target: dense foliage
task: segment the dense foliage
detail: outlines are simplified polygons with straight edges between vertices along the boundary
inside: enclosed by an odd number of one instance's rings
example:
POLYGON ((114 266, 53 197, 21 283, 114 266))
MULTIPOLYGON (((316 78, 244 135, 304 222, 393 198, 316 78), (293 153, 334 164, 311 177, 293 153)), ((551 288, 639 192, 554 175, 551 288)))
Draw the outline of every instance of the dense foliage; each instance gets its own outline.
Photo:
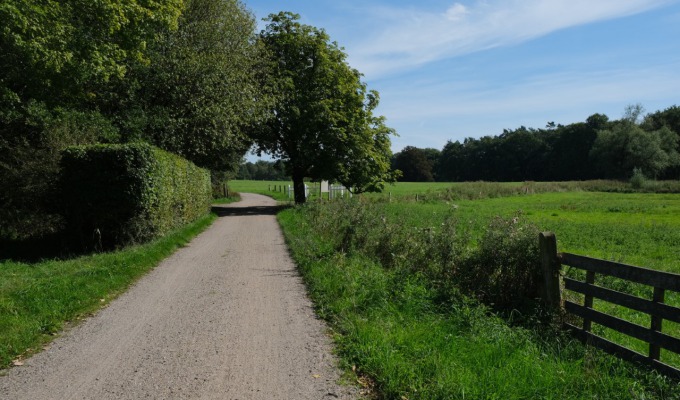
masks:
POLYGON ((432 177, 439 181, 560 181, 602 179, 629 179, 636 168, 646 177, 662 179, 677 179, 680 175, 680 107, 675 106, 641 117, 642 109, 639 105, 629 107, 622 119, 613 121, 603 114, 593 114, 584 122, 562 125, 548 124, 544 130, 523 127, 513 130, 505 130, 500 136, 485 136, 478 139, 468 138, 463 141, 448 142, 434 161, 425 154, 432 154, 432 149, 420 149, 409 146, 393 156, 393 167, 404 171, 404 181, 429 181, 432 177))
POLYGON ((123 143, 144 141, 183 156, 221 176, 226 170, 235 168, 252 142, 248 133, 249 127, 259 122, 269 101, 259 82, 261 57, 254 37, 256 25, 253 16, 239 0, 165 0, 43 1, 18 0, 0 3, 0 48, 2 55, 0 59, 0 238, 22 240, 56 233, 63 228, 63 219, 54 205, 58 195, 54 184, 58 176, 61 151, 69 146, 102 143, 123 143))
POLYGON ((411 146, 406 146, 402 151, 395 153, 392 159, 392 168, 401 171, 402 175, 398 181, 411 182, 431 182, 435 181, 435 166, 441 153, 435 149, 422 149, 411 146))
POLYGON ((239 170, 236 176, 236 179, 243 180, 257 180, 280 181, 286 181, 290 179, 286 173, 282 161, 275 161, 277 162, 269 161, 259 160, 254 163, 250 162, 243 163, 239 166, 239 170))
POLYGON ((385 182, 393 180, 389 163, 391 153, 389 136, 394 132, 384 124, 384 118, 372 115, 379 102, 378 92, 368 90, 359 72, 349 66, 344 52, 324 31, 298 22, 299 15, 283 12, 268 18, 269 23, 260 36, 260 41, 266 50, 269 72, 263 82, 278 96, 270 112, 270 118, 255 131, 255 139, 259 150, 282 160, 293 181, 296 203, 303 203, 305 199, 303 185, 304 177, 337 181, 357 192, 380 190, 385 182))
POLYGON ((145 241, 162 235, 197 219, 208 211, 212 194, 209 173, 182 158, 144 144, 127 145, 98 145, 87 147, 74 147, 66 150, 62 159, 62 176, 61 181, 68 225, 82 246, 93 248, 110 248, 135 242, 145 241))
POLYGON ((149 49, 150 64, 136 64, 125 85, 117 90, 125 93, 112 100, 112 118, 117 118, 127 128, 122 131, 125 141, 142 139, 168 151, 181 155, 200 166, 216 171, 234 170, 252 143, 249 133, 249 127, 261 121, 269 101, 258 82, 261 54, 254 43, 255 19, 239 0, 190 0, 179 19, 178 30, 165 30, 149 49))
POLYGON ((317 222, 314 228, 337 252, 346 253, 357 252, 374 260, 385 268, 403 271, 414 275, 423 276, 446 287, 454 286, 464 293, 502 310, 522 308, 539 297, 540 266, 538 250, 538 229, 519 216, 493 220, 487 227, 486 232, 475 247, 464 225, 458 222, 454 211, 437 227, 406 229, 401 221, 392 221, 386 216, 382 205, 350 201, 310 205, 305 211, 306 216, 317 222))

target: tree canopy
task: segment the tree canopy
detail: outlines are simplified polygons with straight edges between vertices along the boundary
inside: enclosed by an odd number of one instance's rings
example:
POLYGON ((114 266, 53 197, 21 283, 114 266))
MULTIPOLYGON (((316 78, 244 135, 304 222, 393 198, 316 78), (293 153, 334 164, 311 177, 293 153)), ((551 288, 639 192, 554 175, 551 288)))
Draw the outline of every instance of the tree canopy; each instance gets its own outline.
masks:
POLYGON ((398 180, 409 182, 431 182, 435 180, 434 175, 434 167, 440 152, 435 149, 422 149, 412 146, 407 146, 401 151, 394 154, 392 162, 392 167, 396 170, 402 171, 402 175, 398 180))
POLYGON ((249 128, 263 118, 268 102, 259 81, 261 57, 256 44, 254 17, 239 0, 101 0, 43 1, 17 0, 0 2, 0 46, 3 56, 0 61, 0 236, 21 236, 48 233, 58 229, 55 184, 59 168, 60 151, 69 145, 146 141, 187 158, 216 172, 236 167, 251 144, 249 128))
POLYGON ((190 0, 180 18, 177 30, 165 32, 149 50, 150 65, 137 65, 134 78, 138 80, 134 93, 135 101, 126 109, 122 110, 130 122, 126 140, 144 139, 164 149, 186 157, 200 166, 219 171, 236 167, 252 143, 247 129, 264 117, 264 110, 268 103, 267 98, 260 89, 257 77, 260 60, 260 55, 254 43, 256 26, 253 15, 238 0, 190 0), (134 119, 141 115, 144 120, 134 119))
POLYGON ((259 35, 269 61, 266 83, 278 96, 270 112, 270 118, 255 131, 257 149, 282 160, 294 183, 297 203, 304 203, 303 178, 337 180, 355 192, 380 190, 385 183, 394 179, 390 169, 390 136, 395 132, 384 124, 384 118, 372 115, 379 102, 378 92, 368 90, 359 72, 347 65, 346 55, 336 43, 331 41, 325 31, 300 23, 298 15, 288 12, 269 15, 267 28, 259 35))
MULTIPOLYGON (((632 176, 634 168, 652 177, 677 179, 680 175, 680 108, 675 106, 646 115, 642 106, 638 104, 626 107, 621 119, 612 121, 604 114, 593 114, 584 121, 565 125, 549 122, 544 130, 522 127, 512 130, 505 129, 499 136, 487 136, 446 143, 434 165, 433 174, 438 181, 524 181, 528 180, 551 181, 602 179, 626 179, 632 176)), ((394 159, 402 154, 428 150, 407 146, 402 152, 396 154, 394 159)), ((422 178, 410 176, 404 180, 417 180, 422 178)))

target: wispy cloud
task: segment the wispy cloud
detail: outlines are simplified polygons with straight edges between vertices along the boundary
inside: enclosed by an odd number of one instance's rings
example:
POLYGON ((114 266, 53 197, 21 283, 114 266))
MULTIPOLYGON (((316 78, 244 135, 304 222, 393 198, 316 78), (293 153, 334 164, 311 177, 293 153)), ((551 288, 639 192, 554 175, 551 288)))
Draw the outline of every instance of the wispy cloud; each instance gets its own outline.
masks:
POLYGON ((542 36, 558 30, 580 25, 632 15, 670 4, 672 0, 477 0, 469 2, 452 2, 448 7, 435 11, 388 7, 372 9, 376 30, 351 46, 351 63, 370 78, 376 78, 392 72, 408 70, 435 61, 496 47, 516 44, 542 36))

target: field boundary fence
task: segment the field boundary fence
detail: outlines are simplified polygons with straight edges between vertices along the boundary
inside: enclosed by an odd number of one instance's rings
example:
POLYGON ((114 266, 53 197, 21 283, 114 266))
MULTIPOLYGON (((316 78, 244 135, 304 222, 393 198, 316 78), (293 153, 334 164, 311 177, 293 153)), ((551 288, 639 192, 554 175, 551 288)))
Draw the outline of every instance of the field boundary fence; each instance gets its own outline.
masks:
MULTIPOLYGON (((305 183, 305 198, 309 199, 312 193, 316 195, 321 199, 324 197, 324 193, 327 193, 327 197, 329 200, 336 199, 353 198, 353 193, 346 187, 339 184, 331 184, 326 181, 319 182, 315 182, 311 184, 311 186, 305 183)), ((280 192, 285 194, 290 199, 294 198, 294 193, 295 191, 293 185, 289 184, 268 184, 268 191, 280 192)))
POLYGON ((542 294, 544 301, 549 307, 580 318, 583 322, 578 326, 565 322, 563 326, 582 342, 629 361, 636 362, 647 366, 675 379, 680 379, 680 368, 663 363, 660 359, 662 349, 680 354, 680 339, 663 333, 663 320, 680 323, 680 309, 665 303, 666 291, 680 292, 680 274, 670 273, 568 253, 557 253, 556 236, 551 232, 542 232, 539 239, 542 266, 544 278, 542 294), (644 285, 653 289, 653 295, 651 300, 607 288, 596 284, 595 280, 597 275, 612 277, 626 281, 644 285), (639 325, 593 309, 594 298, 622 307, 649 315, 649 327, 639 325), (593 333, 592 328, 593 323, 597 324, 647 343, 649 347, 647 354, 642 354, 593 333), (585 271, 585 281, 563 276, 561 270, 563 265, 585 271), (565 290, 583 295, 583 304, 578 304, 564 298, 565 290))

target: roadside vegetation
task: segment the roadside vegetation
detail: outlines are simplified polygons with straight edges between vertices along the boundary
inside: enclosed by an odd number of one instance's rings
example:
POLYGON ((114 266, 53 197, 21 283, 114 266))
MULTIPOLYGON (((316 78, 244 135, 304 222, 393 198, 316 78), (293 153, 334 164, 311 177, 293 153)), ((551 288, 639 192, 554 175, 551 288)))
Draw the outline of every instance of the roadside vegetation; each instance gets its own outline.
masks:
MULTIPOLYGON (((287 237, 320 314, 331 323, 344 363, 369 379, 384 398, 433 399, 442 398, 679 398, 680 390, 675 382, 584 346, 553 326, 552 319, 535 302, 534 269, 537 265, 537 233, 546 229, 556 232, 559 250, 614 260, 679 273, 680 196, 672 194, 615 193, 573 191, 534 194, 516 193, 507 197, 487 196, 471 200, 452 195, 460 184, 445 190, 432 188, 432 193, 450 194, 444 198, 415 202, 410 192, 401 201, 365 196, 363 201, 320 203, 285 211, 279 215, 287 237)), ((650 323, 642 315, 596 303, 595 308, 644 325, 650 323)), ((645 345, 596 327, 596 333, 645 353, 645 345)), ((644 297, 652 296, 639 288, 612 280, 598 283, 644 297)), ((679 367, 678 356, 666 351, 661 360, 679 367)), ((664 332, 680 338, 680 328, 664 323, 664 332)), ((674 294, 666 299, 669 304, 680 305, 680 298, 674 294)), ((478 189, 480 184, 466 184, 478 189)), ((503 184, 498 187, 522 185, 503 184)))

